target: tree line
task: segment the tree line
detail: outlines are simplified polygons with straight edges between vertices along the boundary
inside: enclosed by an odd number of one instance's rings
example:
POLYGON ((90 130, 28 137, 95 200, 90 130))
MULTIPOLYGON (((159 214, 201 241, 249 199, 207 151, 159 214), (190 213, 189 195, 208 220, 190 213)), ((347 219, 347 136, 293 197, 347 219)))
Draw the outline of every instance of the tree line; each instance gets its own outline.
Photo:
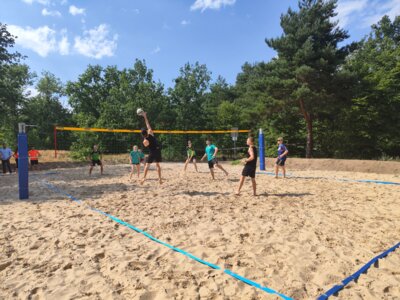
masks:
MULTIPOLYGON (((0 24, 0 104, 2 111, 0 125, 0 139, 15 145, 18 121, 39 126, 29 130, 29 141, 38 147, 52 149, 54 124, 84 127, 119 128, 139 128, 143 126, 140 118, 135 117, 137 107, 144 108, 157 129, 199 130, 204 129, 230 129, 234 127, 252 130, 255 134, 258 128, 264 128, 267 145, 275 145, 276 137, 283 136, 289 145, 291 155, 302 157, 323 157, 377 159, 400 156, 400 15, 392 20, 385 15, 377 24, 372 26, 369 34, 359 41, 345 44, 350 35, 333 20, 336 15, 337 0, 299 0, 297 9, 289 9, 281 17, 282 36, 265 39, 266 45, 276 51, 277 55, 272 60, 253 63, 244 63, 235 83, 230 85, 220 76, 214 81, 206 65, 198 63, 188 63, 181 67, 172 87, 167 89, 162 83, 154 79, 153 71, 147 67, 144 60, 137 59, 130 68, 120 69, 114 66, 89 65, 76 80, 65 83, 49 72, 43 72, 38 78, 23 61, 24 57, 19 53, 11 51, 16 38, 7 31, 7 24, 0 24), (25 88, 35 82, 38 95, 30 97, 25 88), (61 104, 61 100, 68 100, 68 109, 61 104)), ((77 150, 94 142, 107 143, 118 143, 110 137, 91 134, 71 134, 65 137, 72 148, 77 150)), ((228 145, 230 136, 223 138, 220 143, 228 145)), ((268 147, 270 156, 275 149, 268 147)))

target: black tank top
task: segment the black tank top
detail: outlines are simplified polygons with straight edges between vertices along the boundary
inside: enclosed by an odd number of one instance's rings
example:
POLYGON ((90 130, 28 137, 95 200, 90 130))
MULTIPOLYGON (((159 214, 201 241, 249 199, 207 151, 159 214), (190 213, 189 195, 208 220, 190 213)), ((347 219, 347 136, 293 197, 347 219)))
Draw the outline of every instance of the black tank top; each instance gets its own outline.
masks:
MULTIPOLYGON (((252 146, 254 154, 254 159, 252 161, 246 162, 246 166, 256 167, 257 163, 257 148, 254 146, 252 146)), ((251 157, 250 156, 248 152, 247 153, 247 158, 251 157)))
POLYGON ((153 135, 149 135, 145 138, 148 140, 149 144, 148 149, 152 152, 160 150, 159 144, 155 137, 153 135))

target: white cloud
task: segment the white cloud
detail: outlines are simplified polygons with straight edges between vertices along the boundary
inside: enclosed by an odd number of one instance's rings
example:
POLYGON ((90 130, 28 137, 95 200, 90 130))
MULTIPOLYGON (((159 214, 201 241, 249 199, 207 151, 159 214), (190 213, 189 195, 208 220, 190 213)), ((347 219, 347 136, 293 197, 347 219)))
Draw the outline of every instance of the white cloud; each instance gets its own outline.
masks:
POLYGON ((50 53, 56 51, 57 47, 56 42, 56 32, 52 29, 46 26, 39 27, 35 29, 30 27, 29 26, 25 28, 13 25, 8 25, 9 32, 18 37, 16 38, 16 44, 24 48, 32 50, 41 56, 46 57, 50 53))
POLYGON ((182 20, 181 23, 182 26, 186 26, 190 24, 191 22, 186 20, 182 20))
POLYGON ((61 17, 61 13, 58 11, 57 10, 53 11, 47 10, 45 7, 42 11, 42 15, 44 16, 48 16, 61 17))
POLYGON ((49 0, 21 0, 24 2, 28 4, 38 3, 44 5, 50 5, 51 1, 49 0))
POLYGON ((85 13, 85 9, 83 8, 79 8, 73 5, 72 4, 69 8, 69 13, 74 16, 79 15, 84 15, 85 13))
POLYGON ((367 5, 367 0, 354 0, 350 1, 340 1, 338 5, 337 10, 338 13, 337 18, 339 22, 340 27, 346 27, 351 21, 351 17, 355 14, 363 11, 363 10, 367 5))
POLYGON ((336 18, 339 22, 339 26, 349 28, 352 24, 362 28, 369 27, 374 24, 378 22, 384 15, 387 15, 393 20, 395 16, 400 15, 400 1, 398 0, 340 0, 337 7, 338 15, 336 18))
POLYGON ((236 1, 237 0, 196 0, 194 4, 193 3, 190 9, 193 10, 201 10, 202 12, 208 9, 218 10, 219 9, 223 6, 234 5, 236 1))
POLYGON ((61 55, 69 55, 70 51, 70 44, 66 35, 63 35, 62 39, 58 42, 58 46, 59 52, 61 55))
POLYGON ((152 54, 156 54, 160 52, 161 50, 162 49, 158 46, 150 53, 152 54))
POLYGON ((88 31, 84 31, 83 37, 79 36, 75 38, 74 49, 79 53, 85 56, 93 58, 100 59, 105 56, 112 57, 117 47, 117 43, 118 35, 115 34, 111 39, 109 36, 109 30, 107 24, 102 24, 88 31))
POLYGON ((39 96, 39 92, 34 86, 30 86, 25 89, 25 94, 26 94, 28 98, 36 97, 38 94, 39 96))

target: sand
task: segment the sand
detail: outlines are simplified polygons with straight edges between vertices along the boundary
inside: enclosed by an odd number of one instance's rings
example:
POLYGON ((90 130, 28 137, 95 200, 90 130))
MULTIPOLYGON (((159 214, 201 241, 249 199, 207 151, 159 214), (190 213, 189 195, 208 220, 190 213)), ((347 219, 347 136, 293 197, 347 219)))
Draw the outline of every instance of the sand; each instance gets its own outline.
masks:
MULTIPOLYGON (((313 299, 356 271, 371 259, 400 241, 400 186, 338 181, 334 178, 382 180, 400 182, 399 174, 386 174, 353 172, 289 169, 288 173, 297 178, 277 179, 267 175, 257 175, 259 197, 252 197, 250 181, 246 181, 240 197, 233 195, 242 167, 224 164, 230 174, 227 180, 220 171, 215 172, 217 180, 211 182, 206 163, 199 166, 201 172, 196 174, 191 164, 186 174, 182 173, 183 164, 164 163, 163 168, 164 185, 158 186, 154 169, 149 174, 149 180, 142 186, 135 181, 128 181, 128 165, 106 165, 104 176, 100 176, 98 167, 89 178, 86 167, 79 167, 36 172, 30 177, 30 201, 18 201, 17 180, 16 175, 0 176, 0 299, 280 299, 232 278, 169 249, 87 208, 89 205, 111 214, 151 234, 155 237, 223 268, 230 270, 295 299, 313 299), (82 200, 82 205, 46 188, 43 182, 48 182, 82 200)), ((333 299, 400 299, 400 249, 398 249, 342 291, 333 299)))

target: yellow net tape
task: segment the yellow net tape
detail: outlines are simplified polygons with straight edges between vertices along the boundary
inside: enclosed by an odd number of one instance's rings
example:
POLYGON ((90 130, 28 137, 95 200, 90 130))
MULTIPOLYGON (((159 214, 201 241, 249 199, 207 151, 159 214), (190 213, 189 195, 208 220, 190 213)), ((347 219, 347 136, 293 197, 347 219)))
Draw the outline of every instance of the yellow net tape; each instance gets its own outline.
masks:
MULTIPOLYGON (((233 132, 240 133, 249 133, 251 130, 191 130, 153 130, 154 133, 165 134, 214 134, 235 133, 233 132)), ((93 132, 102 132, 125 133, 140 133, 140 130, 118 129, 96 128, 91 128, 69 127, 58 127, 57 125, 56 130, 61 131, 70 131, 93 132)))

